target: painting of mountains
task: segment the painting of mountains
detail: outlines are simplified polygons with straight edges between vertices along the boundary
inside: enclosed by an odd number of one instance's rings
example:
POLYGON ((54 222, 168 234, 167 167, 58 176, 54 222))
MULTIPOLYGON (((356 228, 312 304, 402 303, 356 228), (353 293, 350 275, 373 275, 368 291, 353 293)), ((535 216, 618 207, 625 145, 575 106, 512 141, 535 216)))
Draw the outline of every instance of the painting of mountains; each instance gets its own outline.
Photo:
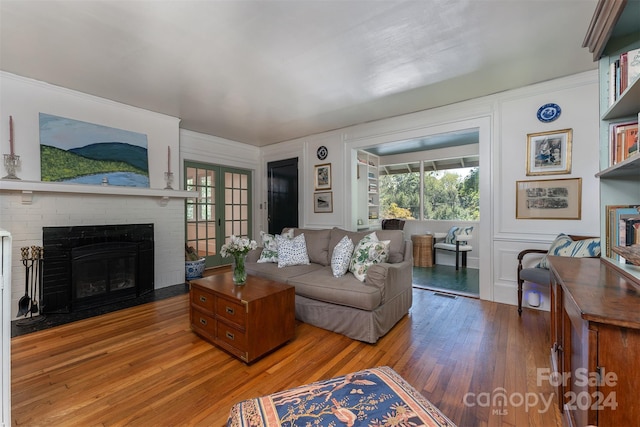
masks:
POLYGON ((120 186, 149 187, 147 136, 144 134, 41 113, 39 114, 41 163, 41 181, 92 184, 104 184, 120 186))

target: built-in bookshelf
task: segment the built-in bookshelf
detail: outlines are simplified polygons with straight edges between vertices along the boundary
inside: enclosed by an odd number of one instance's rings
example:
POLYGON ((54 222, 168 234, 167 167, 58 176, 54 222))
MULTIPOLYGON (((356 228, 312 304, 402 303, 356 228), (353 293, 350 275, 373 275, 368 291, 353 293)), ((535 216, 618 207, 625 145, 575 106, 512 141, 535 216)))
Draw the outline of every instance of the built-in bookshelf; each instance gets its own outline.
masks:
POLYGON ((358 179, 358 207, 357 211, 358 219, 358 228, 359 230, 380 228, 380 211, 379 184, 378 180, 379 176, 379 157, 365 151, 358 151, 357 155, 358 179))
POLYGON ((640 79, 628 68, 633 65, 628 62, 630 55, 635 56, 640 46, 640 30, 637 19, 640 13, 640 2, 622 2, 615 0, 601 0, 598 5, 584 43, 594 54, 594 60, 598 61, 600 88, 600 172, 596 174, 600 182, 601 235, 603 243, 603 260, 640 284, 640 266, 631 265, 610 249, 615 246, 625 246, 626 242, 617 240, 625 233, 617 233, 621 225, 611 221, 618 221, 614 209, 627 209, 640 205, 640 153, 637 148, 637 125, 640 109, 640 79), (616 132, 623 139, 616 141, 616 132), (632 124, 636 123, 635 134, 632 124))

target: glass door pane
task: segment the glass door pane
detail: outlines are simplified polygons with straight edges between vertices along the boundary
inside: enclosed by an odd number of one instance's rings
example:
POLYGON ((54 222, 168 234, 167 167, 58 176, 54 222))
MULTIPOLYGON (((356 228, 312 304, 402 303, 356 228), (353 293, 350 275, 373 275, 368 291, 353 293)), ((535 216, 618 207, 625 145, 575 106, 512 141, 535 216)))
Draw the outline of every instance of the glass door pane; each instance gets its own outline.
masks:
POLYGON ((213 258, 218 254, 217 243, 217 233, 216 200, 218 173, 215 169, 204 165, 186 165, 185 170, 186 189, 190 191, 197 191, 198 196, 186 199, 186 237, 187 245, 195 248, 199 256, 207 258, 207 265, 213 265, 213 258))
POLYGON ((186 199, 186 244, 196 249, 198 255, 207 259, 206 266, 212 266, 229 264, 231 260, 220 257, 219 252, 221 247, 231 235, 250 237, 251 223, 251 171, 231 169, 219 166, 185 162, 185 188, 190 191, 197 191, 199 196, 186 199))
POLYGON ((225 209, 225 216, 224 220, 225 226, 225 238, 229 238, 232 235, 243 237, 250 237, 250 210, 250 174, 246 171, 231 169, 224 169, 224 179, 225 197, 224 201, 225 209))

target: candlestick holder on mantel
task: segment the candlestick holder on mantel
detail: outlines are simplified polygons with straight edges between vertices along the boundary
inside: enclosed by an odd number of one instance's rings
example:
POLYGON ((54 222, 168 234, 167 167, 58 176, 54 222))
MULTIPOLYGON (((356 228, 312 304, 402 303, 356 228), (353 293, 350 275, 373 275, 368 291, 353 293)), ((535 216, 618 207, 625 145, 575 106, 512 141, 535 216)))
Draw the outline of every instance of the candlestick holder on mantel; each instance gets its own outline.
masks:
POLYGON ((165 172, 164 175, 164 177, 166 184, 165 190, 173 190, 172 185, 174 177, 174 176, 173 172, 165 172))
POLYGON ((7 171, 7 175, 1 178, 4 179, 11 179, 20 180, 20 178, 16 176, 15 171, 20 162, 20 156, 13 154, 4 154, 4 166, 7 171))

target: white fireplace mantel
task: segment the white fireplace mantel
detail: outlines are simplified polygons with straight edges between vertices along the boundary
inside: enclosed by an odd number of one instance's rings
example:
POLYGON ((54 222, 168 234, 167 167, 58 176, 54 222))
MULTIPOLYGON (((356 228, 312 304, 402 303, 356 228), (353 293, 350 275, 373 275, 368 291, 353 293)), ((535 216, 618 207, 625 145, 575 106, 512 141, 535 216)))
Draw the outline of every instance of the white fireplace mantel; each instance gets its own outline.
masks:
POLYGON ((198 197, 197 191, 191 191, 164 189, 159 189, 135 187, 113 186, 108 185, 104 186, 77 184, 70 184, 36 181, 29 181, 9 179, 0 179, 0 191, 16 191, 22 193, 22 204, 31 204, 34 193, 67 193, 101 195, 110 195, 140 197, 158 197, 162 206, 166 205, 171 198, 181 198, 198 197))

